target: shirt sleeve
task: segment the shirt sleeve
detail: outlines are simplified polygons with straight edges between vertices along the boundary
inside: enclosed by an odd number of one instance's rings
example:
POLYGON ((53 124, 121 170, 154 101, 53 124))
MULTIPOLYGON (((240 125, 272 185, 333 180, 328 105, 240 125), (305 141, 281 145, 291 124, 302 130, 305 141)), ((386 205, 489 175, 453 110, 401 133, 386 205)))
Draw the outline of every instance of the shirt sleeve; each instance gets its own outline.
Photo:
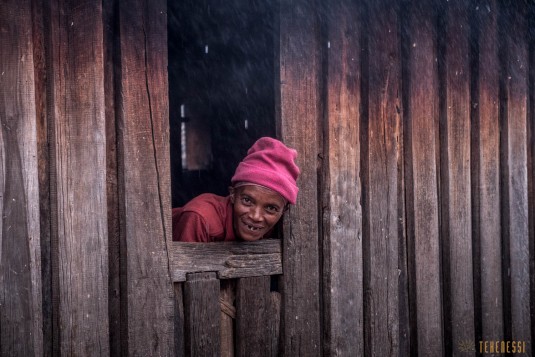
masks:
POLYGON ((189 211, 173 214, 173 241, 192 242, 209 242, 210 238, 208 233, 207 226, 202 217, 197 213, 189 211))

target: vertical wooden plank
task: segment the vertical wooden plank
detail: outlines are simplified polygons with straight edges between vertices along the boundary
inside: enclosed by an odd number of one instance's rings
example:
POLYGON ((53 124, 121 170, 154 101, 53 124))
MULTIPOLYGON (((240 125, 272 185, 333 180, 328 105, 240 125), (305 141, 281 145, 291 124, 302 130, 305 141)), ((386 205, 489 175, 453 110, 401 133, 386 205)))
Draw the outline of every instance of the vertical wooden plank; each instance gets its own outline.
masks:
POLYGON ((441 117, 441 174, 442 214, 441 229, 443 233, 444 283, 444 309, 445 329, 444 340, 447 354, 456 354, 465 352, 459 350, 457 346, 467 342, 471 343, 475 340, 474 321, 472 233, 471 218, 470 135, 470 32, 469 15, 471 8, 469 1, 453 0, 447 3, 444 33, 444 71, 445 107, 441 117))
POLYGON ((476 16, 479 27, 477 44, 478 58, 477 66, 478 70, 476 106, 477 114, 475 118, 476 130, 473 134, 475 140, 474 151, 476 174, 472 183, 474 200, 477 208, 473 213, 475 217, 474 221, 475 242, 479 242, 479 296, 476 296, 481 305, 481 340, 503 340, 503 311, 501 241, 500 206, 500 174, 499 95, 498 29, 497 24, 498 5, 495 0, 482 1, 477 8, 476 16))
POLYGON ((281 294, 277 291, 272 291, 270 294, 270 298, 271 302, 270 307, 268 314, 268 322, 270 326, 271 336, 270 340, 271 344, 271 357, 280 356, 280 343, 281 337, 280 333, 281 329, 280 327, 281 315, 281 294))
POLYGON ((235 354, 234 342, 235 338, 234 327, 234 322, 236 317, 235 298, 235 280, 230 280, 221 280, 220 300, 221 308, 221 357, 233 357, 235 354))
POLYGON ((52 348, 53 335, 52 330, 52 280, 51 247, 51 220, 50 197, 50 169, 48 112, 47 104, 48 100, 47 91, 47 51, 45 46, 47 29, 44 19, 45 9, 41 0, 31 0, 33 35, 33 51, 35 91, 37 156, 39 191, 39 210, 40 232, 42 295, 42 323, 43 355, 47 357, 53 355, 52 348))
POLYGON ((50 3, 50 47, 51 65, 49 69, 51 84, 51 122, 53 134, 52 149, 55 163, 52 168, 54 211, 55 258, 57 263, 57 297, 59 320, 59 341, 61 354, 109 354, 108 317, 108 244, 107 235, 105 139, 103 48, 101 2, 92 1, 79 5, 58 1, 50 3))
MULTIPOLYGON (((44 337, 51 338, 50 345, 45 352, 53 356, 60 354, 60 340, 59 285, 58 248, 58 202, 57 197, 56 146, 54 118, 55 117, 54 92, 54 80, 51 79, 54 75, 54 33, 53 29, 57 28, 57 17, 52 17, 52 8, 57 8, 56 2, 51 2, 43 1, 44 46, 45 50, 46 92, 47 129, 48 143, 48 165, 47 172, 49 188, 49 208, 50 234, 48 247, 42 251, 49 259, 50 267, 44 266, 43 273, 49 272, 50 276, 50 288, 49 295, 44 295, 43 304, 50 304, 50 310, 44 310, 50 316, 44 316, 45 320, 49 317, 50 321, 44 320, 44 322, 50 322, 51 328, 44 337)), ((44 241, 42 247, 45 247, 48 242, 44 241)), ((42 239, 48 239, 45 235, 42 239)))
POLYGON ((220 314, 219 295, 220 285, 215 273, 207 272, 209 273, 195 273, 187 275, 187 280, 184 285, 185 323, 185 356, 205 356, 210 357, 219 355, 220 351, 220 314))
POLYGON ((137 1, 119 2, 120 66, 118 97, 120 111, 118 117, 118 133, 121 239, 121 268, 123 272, 121 290, 122 310, 122 353, 130 355, 173 355, 174 338, 173 333, 173 291, 169 276, 166 240, 171 238, 171 223, 168 110, 167 55, 167 18, 165 1, 135 0, 137 1))
POLYGON ((407 166, 407 201, 408 235, 412 269, 412 283, 411 294, 414 330, 413 329, 411 353, 415 352, 420 356, 437 356, 443 353, 442 309, 440 278, 440 261, 438 219, 437 155, 438 111, 438 83, 435 18, 433 3, 421 0, 411 1, 408 15, 409 49, 407 64, 408 68, 407 99, 406 139, 405 149, 407 166))
POLYGON ((369 32, 368 47, 369 55, 368 79, 369 85, 368 97, 369 109, 365 135, 363 142, 365 157, 364 161, 363 188, 365 200, 364 205, 364 259, 365 319, 366 355, 391 356, 405 354, 400 351, 399 323, 401 323, 399 294, 401 270, 406 268, 398 264, 399 250, 399 243, 404 237, 399 222, 404 220, 401 197, 400 157, 402 156, 401 97, 401 65, 397 5, 393 0, 382 1, 369 1, 369 32))
POLYGON ((38 356, 43 354, 41 272, 38 175, 37 154, 36 112, 32 34, 31 1, 3 1, 0 5, 0 16, 3 20, 0 29, 0 104, 0 201, 0 285, 0 355, 38 356))
POLYGON ((273 332, 269 323, 269 315, 271 303, 270 288, 271 276, 260 276, 262 277, 242 278, 238 280, 236 292, 236 307, 237 311, 236 320, 236 356, 272 356, 271 345, 271 340, 273 332))
POLYGON ((116 97, 115 88, 117 75, 115 65, 117 60, 118 30, 117 1, 103 1, 104 59, 105 118, 106 142, 106 186, 108 221, 108 260, 109 268, 108 291, 109 295, 108 306, 109 312, 110 356, 120 356, 121 352, 121 305, 120 300, 121 296, 120 279, 120 219, 119 208, 118 171, 116 104, 116 97))
POLYGON ((318 224, 318 184, 317 176, 320 132, 318 127, 320 108, 318 79, 320 63, 318 48, 318 27, 314 2, 281 0, 280 5, 280 86, 280 100, 279 137, 289 146, 295 148, 298 152, 297 164, 302 171, 298 183, 300 190, 297 204, 291 207, 284 217, 283 264, 284 268, 283 283, 283 311, 282 325, 284 330, 283 353, 288 356, 301 355, 317 355, 321 352, 320 339, 319 269, 318 224))
MULTIPOLYGON (((528 182, 529 218, 530 254, 530 275, 531 297, 531 342, 535 342, 535 30, 535 3, 530 3, 527 17, 528 21, 527 23, 528 29, 532 29, 528 34, 529 43, 528 52, 529 69, 528 80, 528 87, 529 95, 527 116, 528 114, 528 182)), ((533 346, 530 351, 533 353, 533 346)))
POLYGON ((175 308, 174 313, 174 318, 175 326, 174 332, 175 338, 175 356, 180 357, 185 356, 185 311, 184 300, 183 283, 174 283, 175 308))
POLYGON ((321 44, 326 47, 327 74, 326 81, 326 122, 324 142, 323 213, 323 223, 324 239, 323 245, 324 311, 324 353, 335 356, 342 355, 362 355, 363 351, 362 238, 362 229, 360 197, 360 159, 359 130, 361 102, 360 50, 361 30, 359 25, 361 10, 351 1, 340 0, 332 3, 326 10, 326 43, 321 44))
POLYGON ((505 219, 503 223, 504 244, 508 246, 508 256, 505 261, 505 267, 510 286, 506 300, 506 310, 510 310, 511 326, 509 337, 507 326, 505 338, 509 338, 519 341, 526 341, 527 346, 531 346, 529 255, 528 197, 527 186, 527 109, 528 87, 528 66, 527 21, 526 17, 527 5, 522 2, 517 2, 514 7, 501 6, 500 12, 503 17, 504 51, 503 86, 505 105, 502 121, 502 154, 503 196, 502 214, 505 219))

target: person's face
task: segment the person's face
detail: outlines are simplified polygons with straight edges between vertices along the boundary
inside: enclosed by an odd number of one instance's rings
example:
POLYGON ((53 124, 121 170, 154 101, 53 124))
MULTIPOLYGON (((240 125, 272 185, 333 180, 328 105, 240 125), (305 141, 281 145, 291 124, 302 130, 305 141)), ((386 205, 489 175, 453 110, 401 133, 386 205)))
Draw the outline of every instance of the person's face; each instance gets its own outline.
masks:
POLYGON ((233 223, 235 232, 238 237, 246 241, 255 241, 261 238, 272 229, 282 216, 285 208, 285 201, 281 195, 270 189, 254 185, 245 185, 235 188, 230 187, 231 201, 233 205, 233 223))

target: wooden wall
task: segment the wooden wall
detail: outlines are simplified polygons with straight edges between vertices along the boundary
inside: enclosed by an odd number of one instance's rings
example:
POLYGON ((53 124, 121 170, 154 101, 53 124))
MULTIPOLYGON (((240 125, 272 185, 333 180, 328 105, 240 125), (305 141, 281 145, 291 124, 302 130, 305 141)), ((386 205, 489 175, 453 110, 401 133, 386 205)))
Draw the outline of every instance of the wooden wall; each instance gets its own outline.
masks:
POLYGON ((534 70, 533 3, 492 1, 341 1, 314 3, 282 0, 280 18, 280 93, 279 134, 286 143, 299 149, 298 163, 303 169, 299 202, 290 212, 283 243, 283 347, 286 354, 365 355, 448 355, 479 352, 479 341, 520 340, 531 346, 535 326, 533 154, 533 76, 534 70))
POLYGON ((487 0, 432 2, 421 0, 314 1, 280 0, 277 39, 276 104, 277 136, 299 151, 299 199, 284 218, 284 239, 265 258, 278 268, 251 276, 251 250, 224 266, 245 268, 245 275, 237 276, 193 269, 178 279, 173 270, 186 254, 170 240, 170 199, 166 3, 161 0, 104 1, 8 0, 0 3, 0 232, 0 355, 141 355, 224 354, 305 356, 388 355, 473 355, 482 341, 511 340, 525 342, 530 354, 535 337, 535 203, 534 188, 535 68, 534 3, 487 0), (277 289, 269 275, 280 274, 277 289))
POLYGON ((34 78, 33 65, 34 61, 32 41, 32 15, 30 1, 5 1, 0 4, 0 16, 12 21, 2 20, 0 42, 0 101, 1 105, 0 120, 0 203, 0 228, 1 232, 0 247, 0 355, 25 355, 40 354, 43 348, 41 298, 41 257, 39 217, 38 165, 37 154, 38 150, 34 78))
POLYGON ((170 226, 170 197, 167 67, 166 1, 128 1, 89 1, 82 4, 65 0, 49 1, 33 0, 21 2, 5 1, 0 5, 1 27, 1 162, 2 235, 1 240, 1 355, 172 355, 174 350, 173 323, 173 291, 169 276, 166 241, 170 226))
POLYGON ((325 219, 323 267, 328 274, 341 278, 351 270, 362 280, 362 289, 348 288, 348 279, 323 281, 324 316, 330 316, 324 330, 324 353, 336 355, 361 349, 356 342, 349 347, 333 338, 338 331, 343 337, 350 331, 363 332, 365 355, 452 355, 479 348, 480 340, 521 340, 530 345, 534 334, 533 237, 532 185, 533 177, 533 140, 529 136, 533 129, 533 86, 529 79, 533 72, 533 4, 486 1, 475 2, 455 1, 440 3, 421 1, 399 2, 386 0, 365 2, 351 11, 352 1, 347 3, 342 15, 328 17, 320 42, 326 46, 322 75, 324 112, 322 133, 326 145, 321 153, 326 187, 321 204, 325 219), (330 303, 340 294, 358 298, 351 313, 328 315, 330 303), (350 152, 360 153, 356 168, 347 173, 336 166, 350 152), (360 60, 359 71, 348 71, 350 65, 339 56, 356 51, 360 54, 351 57, 352 63, 360 60), (351 210, 362 211, 362 230, 351 228, 351 210), (350 192, 359 192, 359 201, 355 205, 345 190, 353 183, 359 185, 350 192), (348 254, 338 269, 331 263, 342 254, 348 254), (345 20, 357 28, 340 32, 345 20), (360 11, 360 27, 349 19, 360 11), (337 329, 331 334, 329 326, 347 326, 347 330, 337 329), (353 81, 360 90, 349 92, 347 88, 353 81), (358 130, 358 140, 347 138, 353 130, 358 130), (346 103, 358 107, 349 116, 346 103), (362 256, 355 245, 362 244, 362 256), (350 233, 352 240, 340 238, 350 233))

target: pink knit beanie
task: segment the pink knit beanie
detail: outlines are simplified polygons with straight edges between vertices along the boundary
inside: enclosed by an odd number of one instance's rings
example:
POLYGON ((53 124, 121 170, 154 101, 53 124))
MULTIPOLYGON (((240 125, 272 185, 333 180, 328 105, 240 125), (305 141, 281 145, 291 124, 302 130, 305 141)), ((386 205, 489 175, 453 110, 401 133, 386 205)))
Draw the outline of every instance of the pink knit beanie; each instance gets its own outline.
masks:
POLYGON ((296 182, 300 171, 295 162, 297 155, 297 151, 286 146, 281 142, 275 139, 268 137, 262 137, 256 141, 248 151, 247 155, 239 164, 231 181, 232 185, 238 182, 248 182, 260 185, 271 189, 279 193, 292 204, 296 204, 298 189, 296 182))

